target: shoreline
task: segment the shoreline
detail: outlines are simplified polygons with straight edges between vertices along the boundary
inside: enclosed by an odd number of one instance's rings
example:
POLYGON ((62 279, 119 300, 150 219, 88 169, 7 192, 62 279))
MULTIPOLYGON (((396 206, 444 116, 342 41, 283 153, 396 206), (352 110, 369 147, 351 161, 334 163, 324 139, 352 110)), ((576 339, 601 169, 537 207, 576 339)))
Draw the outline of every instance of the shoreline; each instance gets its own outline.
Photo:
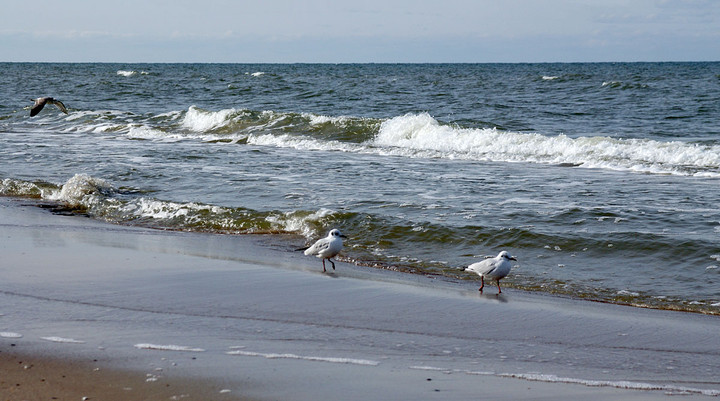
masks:
MULTIPOLYGON (((139 382, 159 372, 167 383, 187 384, 189 391, 204 391, 197 399, 270 399, 311 400, 342 395, 344 399, 440 399, 459 400, 480 396, 501 399, 538 398, 607 400, 654 399, 663 394, 693 397, 719 396, 720 341, 715 334, 719 322, 716 316, 630 307, 527 293, 510 289, 498 296, 492 292, 480 296, 474 283, 448 283, 439 278, 419 276, 411 278, 337 262, 336 272, 321 275, 318 259, 275 250, 267 238, 171 232, 114 225, 80 217, 55 215, 23 201, 0 197, 0 252, 0 303, 0 359, 6 363, 31 358, 35 366, 48 366, 50 371, 91 367, 86 361, 101 361, 100 373, 121 372, 107 380, 115 384, 139 374, 139 382)), ((18 373, 26 376, 38 370, 34 367, 18 373)))

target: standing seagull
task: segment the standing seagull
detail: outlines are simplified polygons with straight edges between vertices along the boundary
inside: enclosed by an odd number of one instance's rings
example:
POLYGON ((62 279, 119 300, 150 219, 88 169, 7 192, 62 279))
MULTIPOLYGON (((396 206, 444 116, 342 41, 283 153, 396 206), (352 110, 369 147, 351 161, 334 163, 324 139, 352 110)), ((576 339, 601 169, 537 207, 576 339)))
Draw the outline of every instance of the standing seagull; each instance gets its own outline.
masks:
POLYGON ((317 257, 322 258, 323 266, 323 272, 326 272, 325 262, 326 258, 332 265, 333 270, 335 270, 335 266, 331 258, 335 257, 343 248, 343 242, 342 238, 346 238, 346 236, 342 235, 339 230, 334 229, 329 232, 327 237, 319 239, 310 247, 304 251, 304 255, 317 255, 317 257))
POLYGON ((57 106, 63 113, 68 114, 68 112, 65 106, 62 102, 51 97, 42 97, 35 99, 30 99, 35 102, 31 109, 30 115, 31 117, 36 115, 43 109, 46 104, 53 104, 57 106))
POLYGON ((479 290, 482 293, 484 286, 484 278, 486 277, 497 282, 498 289, 498 293, 501 293, 500 280, 508 275, 512 266, 510 261, 516 261, 517 259, 509 255, 508 251, 501 251, 496 257, 483 260, 483 261, 472 264, 465 269, 465 271, 470 271, 478 274, 481 278, 481 286, 479 290))

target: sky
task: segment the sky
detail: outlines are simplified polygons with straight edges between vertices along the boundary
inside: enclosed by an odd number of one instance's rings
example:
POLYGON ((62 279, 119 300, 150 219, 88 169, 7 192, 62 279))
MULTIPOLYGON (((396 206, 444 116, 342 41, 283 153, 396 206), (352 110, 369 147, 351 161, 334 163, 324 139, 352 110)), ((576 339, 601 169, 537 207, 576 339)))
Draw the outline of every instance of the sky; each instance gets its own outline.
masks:
POLYGON ((314 0, 128 0, 108 2, 99 0, 23 1, 0 0, 0 62, 131 62, 278 63, 406 63, 564 62, 720 61, 720 0, 314 0))

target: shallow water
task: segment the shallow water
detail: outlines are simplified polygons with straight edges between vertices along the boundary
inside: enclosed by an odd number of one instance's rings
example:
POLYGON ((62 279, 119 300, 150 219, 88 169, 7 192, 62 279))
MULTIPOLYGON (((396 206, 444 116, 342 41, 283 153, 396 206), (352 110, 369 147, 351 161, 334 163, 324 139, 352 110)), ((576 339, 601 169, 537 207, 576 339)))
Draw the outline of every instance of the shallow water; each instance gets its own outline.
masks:
POLYGON ((720 155, 719 132, 720 63, 385 65, 37 64, 2 64, 0 118, 0 194, 62 203, 75 212, 117 223, 202 232, 296 234, 296 240, 278 237, 278 248, 291 250, 337 227, 349 236, 343 258, 365 265, 421 274, 437 274, 462 279, 477 279, 461 271, 479 257, 507 250, 520 260, 503 286, 637 305, 712 313, 720 313, 720 213, 717 208, 720 155), (29 98, 47 95, 63 100, 71 112, 66 116, 52 106, 29 118, 29 98))

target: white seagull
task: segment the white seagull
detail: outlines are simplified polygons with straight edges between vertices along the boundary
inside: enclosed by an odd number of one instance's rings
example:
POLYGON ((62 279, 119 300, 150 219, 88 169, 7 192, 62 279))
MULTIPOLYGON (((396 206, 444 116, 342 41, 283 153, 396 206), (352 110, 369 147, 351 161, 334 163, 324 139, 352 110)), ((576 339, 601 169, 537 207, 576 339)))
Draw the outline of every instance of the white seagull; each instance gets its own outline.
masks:
POLYGON ((495 257, 486 259, 480 262, 474 263, 467 267, 464 271, 470 271, 478 274, 481 278, 481 286, 479 290, 482 293, 484 286, 484 278, 486 278, 497 281, 498 293, 501 293, 500 282, 501 279, 507 276, 511 269, 512 265, 510 261, 516 261, 517 259, 509 255, 508 251, 502 251, 495 257))
POLYGON ((62 102, 51 97, 42 97, 35 99, 30 100, 35 102, 31 109, 30 115, 31 117, 36 115, 43 109, 46 104, 53 104, 59 108, 63 113, 68 114, 68 112, 65 106, 62 102))
POLYGON ((322 259, 323 265, 323 272, 326 272, 325 265, 326 258, 332 265, 333 270, 335 270, 335 266, 331 258, 335 257, 343 248, 343 242, 342 238, 346 238, 339 230, 334 229, 329 232, 327 237, 319 239, 314 244, 304 251, 304 255, 316 255, 317 257, 322 259))

